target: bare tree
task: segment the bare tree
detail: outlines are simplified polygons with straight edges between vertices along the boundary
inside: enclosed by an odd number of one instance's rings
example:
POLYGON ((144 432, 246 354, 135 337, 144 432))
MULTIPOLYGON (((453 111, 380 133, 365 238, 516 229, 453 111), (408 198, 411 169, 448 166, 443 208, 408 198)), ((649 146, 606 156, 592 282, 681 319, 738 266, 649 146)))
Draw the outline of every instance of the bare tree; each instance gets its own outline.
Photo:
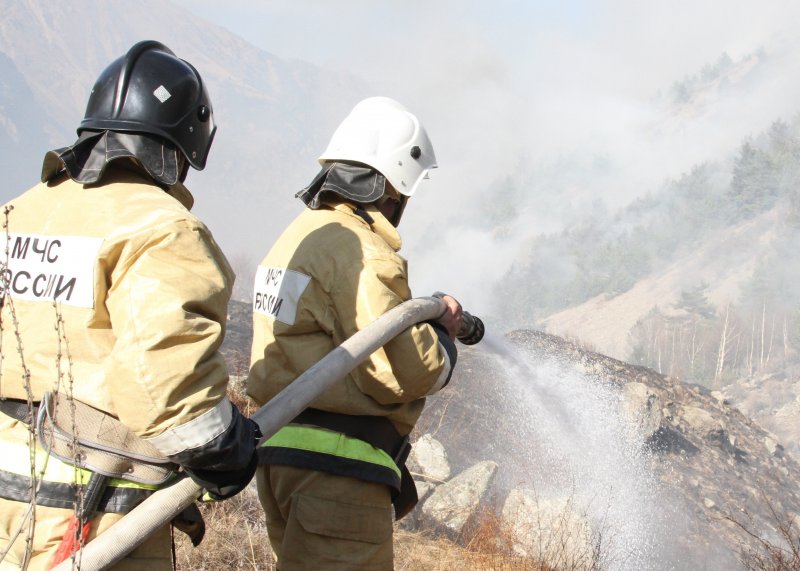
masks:
POLYGON ((725 317, 721 334, 717 357, 717 361, 714 378, 714 385, 716 386, 720 379, 725 365, 726 349, 727 341, 728 343, 729 327, 730 304, 727 304, 725 312, 725 317))

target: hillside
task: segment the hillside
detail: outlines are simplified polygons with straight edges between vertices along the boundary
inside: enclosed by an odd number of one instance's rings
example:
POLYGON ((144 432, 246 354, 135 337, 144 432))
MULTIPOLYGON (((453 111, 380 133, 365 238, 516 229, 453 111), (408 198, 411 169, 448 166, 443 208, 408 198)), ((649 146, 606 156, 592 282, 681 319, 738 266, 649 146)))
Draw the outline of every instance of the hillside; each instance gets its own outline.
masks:
POLYGON ((559 233, 537 235, 526 244, 521 257, 495 289, 497 321, 505 327, 533 327, 573 339, 602 353, 651 368, 676 378, 726 392, 726 396, 776 434, 791 454, 800 454, 798 433, 800 402, 800 291, 796 286, 800 273, 797 249, 800 244, 800 116, 786 122, 778 120, 763 132, 742 141, 736 153, 697 166, 616 212, 599 206, 559 233))
POLYGON ((658 267, 632 285, 628 290, 613 296, 603 293, 582 303, 547 316, 541 322, 547 331, 576 339, 602 353, 621 359, 630 358, 636 340, 630 336, 635 326, 656 308, 671 317, 680 312, 673 307, 680 301, 682 293, 700 284, 707 284, 706 297, 713 306, 723 308, 730 303, 737 303, 757 268, 758 263, 773 252, 777 232, 776 227, 783 216, 783 207, 776 207, 754 218, 712 232, 693 248, 663 267, 658 267))

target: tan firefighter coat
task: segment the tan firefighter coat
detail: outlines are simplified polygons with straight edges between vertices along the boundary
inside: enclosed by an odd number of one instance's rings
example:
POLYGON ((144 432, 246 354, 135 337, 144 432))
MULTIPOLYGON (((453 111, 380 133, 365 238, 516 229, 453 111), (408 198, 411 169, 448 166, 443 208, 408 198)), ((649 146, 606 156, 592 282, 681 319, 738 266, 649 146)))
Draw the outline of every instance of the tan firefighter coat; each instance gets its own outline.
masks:
MULTIPOLYGON (((372 206, 365 207, 371 224, 348 203, 302 212, 285 231, 258 267, 254 292, 254 333, 251 368, 247 383, 247 393, 259 403, 265 403, 338 345, 395 306, 411 298, 405 260, 398 255, 401 242, 396 229, 372 206)), ((402 434, 409 434, 422 410, 425 396, 441 388, 448 378, 451 367, 446 351, 440 344, 434 329, 430 324, 419 324, 408 329, 375 353, 310 406, 315 408, 344 414, 387 416, 402 434)))
POLYGON ((222 340, 233 277, 232 270, 206 227, 188 211, 193 198, 181 184, 166 191, 116 161, 104 177, 102 185, 80 185, 63 176, 37 186, 7 204, 7 247, 0 252, 7 264, 7 285, 2 313, 2 375, 0 379, 0 397, 26 399, 25 376, 29 373, 32 396, 37 402, 45 391, 71 391, 75 398, 112 415, 169 456, 210 441, 230 423, 231 406, 225 397, 228 378, 226 366, 218 350, 222 340))

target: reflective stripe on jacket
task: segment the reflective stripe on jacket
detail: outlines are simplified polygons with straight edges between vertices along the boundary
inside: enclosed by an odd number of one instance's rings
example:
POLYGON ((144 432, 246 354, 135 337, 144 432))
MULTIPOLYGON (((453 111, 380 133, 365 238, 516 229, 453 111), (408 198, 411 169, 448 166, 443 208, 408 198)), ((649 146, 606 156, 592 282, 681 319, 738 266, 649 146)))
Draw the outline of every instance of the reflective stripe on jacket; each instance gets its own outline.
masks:
MULTIPOLYGON (((32 483, 36 483, 36 505, 72 509, 79 501, 92 475, 91 471, 70 465, 49 454, 38 443, 34 443, 32 455, 30 443, 31 434, 27 424, 0 413, 0 466, 0 498, 29 503, 31 499, 32 483)), ((103 494, 97 511, 120 513, 128 512, 161 486, 137 483, 118 478, 110 478, 107 484, 108 488, 103 494)))

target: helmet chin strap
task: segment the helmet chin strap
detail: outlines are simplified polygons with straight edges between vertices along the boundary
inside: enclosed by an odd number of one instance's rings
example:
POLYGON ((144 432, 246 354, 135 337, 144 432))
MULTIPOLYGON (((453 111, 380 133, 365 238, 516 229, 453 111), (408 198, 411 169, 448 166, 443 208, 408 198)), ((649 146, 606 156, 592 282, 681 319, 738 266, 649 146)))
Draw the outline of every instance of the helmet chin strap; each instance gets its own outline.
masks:
POLYGON ((179 153, 178 158, 178 164, 179 176, 178 178, 179 182, 183 183, 187 177, 190 166, 189 162, 184 155, 179 153))
POLYGON ((376 202, 376 206, 381 213, 395 228, 398 227, 408 201, 408 197, 398 193, 394 197, 388 193, 376 202))

